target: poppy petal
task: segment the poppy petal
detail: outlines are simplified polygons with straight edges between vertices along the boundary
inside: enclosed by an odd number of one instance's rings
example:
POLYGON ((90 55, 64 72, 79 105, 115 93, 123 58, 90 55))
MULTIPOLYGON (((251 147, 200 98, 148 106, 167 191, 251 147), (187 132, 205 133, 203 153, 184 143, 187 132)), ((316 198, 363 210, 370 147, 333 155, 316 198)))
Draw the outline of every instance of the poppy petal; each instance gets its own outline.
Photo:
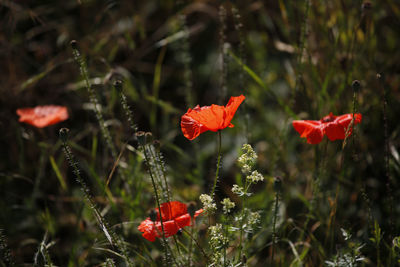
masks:
POLYGON ((340 139, 340 140, 345 138, 345 128, 340 124, 333 122, 332 123, 328 123, 325 127, 325 133, 327 137, 328 137, 330 141, 334 141, 340 139))
MULTIPOLYGON (((353 114, 343 114, 345 115, 338 116, 335 121, 336 122, 341 125, 344 129, 345 134, 352 120, 353 116, 353 114)), ((356 125, 359 123, 361 123, 362 117, 362 116, 360 113, 356 113, 354 119, 354 125, 356 125)), ((350 136, 352 134, 352 130, 354 129, 350 128, 348 132, 348 136, 350 136)), ((346 137, 343 134, 343 138, 340 139, 343 139, 346 137)))
POLYGON ((312 144, 317 144, 321 142, 323 138, 323 130, 319 127, 314 127, 316 128, 312 128, 308 133, 306 137, 307 137, 307 143, 312 144))
POLYGON ((228 127, 232 128, 234 124, 231 124, 231 121, 240 104, 242 103, 245 98, 243 95, 236 97, 231 97, 226 107, 217 105, 205 106, 201 107, 197 106, 193 109, 189 108, 187 112, 181 117, 181 126, 184 136, 190 140, 194 139, 202 133, 209 130, 215 132, 222 129, 228 127))
POLYGON ((34 126, 38 128, 42 128, 47 126, 52 125, 65 120, 68 119, 68 113, 67 108, 63 106, 48 105, 46 106, 38 106, 34 108, 29 108, 17 109, 16 113, 20 116, 19 121, 27 123, 34 126))
POLYGON ((241 95, 236 97, 231 97, 225 109, 226 113, 226 115, 224 123, 224 128, 228 127, 233 127, 233 126, 233 124, 230 124, 230 123, 234 116, 238 108, 245 98, 245 96, 241 95))
POLYGON ((178 201, 172 201, 170 202, 162 203, 160 208, 161 208, 162 217, 163 221, 171 220, 186 213, 187 213, 187 205, 178 201))
POLYGON ((154 223, 148 218, 146 220, 142 221, 138 228, 139 231, 143 232, 142 236, 148 240, 152 242, 154 242, 156 238, 156 232, 154 227, 154 223))
POLYGON ((180 228, 182 228, 186 226, 189 226, 190 224, 191 219, 189 214, 185 214, 183 215, 176 218, 175 217, 175 221, 179 227, 180 228))
MULTIPOLYGON (((180 228, 178 226, 175 222, 174 220, 169 220, 171 221, 167 221, 163 222, 163 225, 165 237, 169 237, 176 234, 180 228)), ((162 233, 161 223, 157 223, 157 227, 159 230, 159 234, 163 234, 162 233)))

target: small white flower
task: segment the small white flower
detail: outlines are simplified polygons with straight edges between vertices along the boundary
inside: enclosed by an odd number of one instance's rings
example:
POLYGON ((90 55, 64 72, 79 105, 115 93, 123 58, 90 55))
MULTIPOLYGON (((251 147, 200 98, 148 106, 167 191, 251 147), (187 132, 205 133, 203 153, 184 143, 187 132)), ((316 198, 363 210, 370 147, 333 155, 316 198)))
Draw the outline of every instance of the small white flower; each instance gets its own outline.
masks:
POLYGON ((249 175, 246 178, 249 182, 254 183, 258 183, 256 182, 263 181, 264 179, 264 177, 256 170, 254 171, 249 175))
POLYGON ((200 198, 199 198, 203 205, 203 208, 206 212, 213 213, 215 212, 217 208, 216 205, 213 200, 212 197, 206 194, 204 194, 200 195, 200 198))
POLYGON ((236 184, 234 184, 232 188, 232 192, 238 195, 239 196, 245 195, 244 194, 244 188, 239 186, 236 184))
POLYGON ((252 147, 248 144, 243 144, 241 153, 242 153, 240 157, 238 159, 238 163, 241 168, 242 172, 245 173, 245 174, 250 172, 256 163, 257 159, 257 155, 254 151, 252 147))
POLYGON ((233 209, 235 207, 235 203, 233 202, 228 198, 224 198, 222 202, 221 200, 221 204, 223 205, 223 212, 226 214, 228 214, 232 208, 233 209))
POLYGON ((218 250, 224 247, 229 243, 229 239, 223 235, 223 228, 222 224, 217 224, 213 226, 211 226, 209 227, 210 235, 210 243, 211 247, 218 250))
POLYGON ((260 219, 261 216, 260 216, 259 212, 250 212, 250 213, 248 217, 248 224, 252 226, 253 226, 259 223, 260 219))

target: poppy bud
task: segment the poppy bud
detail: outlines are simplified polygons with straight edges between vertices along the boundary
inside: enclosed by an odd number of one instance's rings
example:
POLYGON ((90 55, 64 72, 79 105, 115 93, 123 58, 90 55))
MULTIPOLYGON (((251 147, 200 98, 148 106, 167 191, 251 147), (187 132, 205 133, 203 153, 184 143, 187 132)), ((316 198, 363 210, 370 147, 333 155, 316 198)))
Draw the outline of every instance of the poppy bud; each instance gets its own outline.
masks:
POLYGON ((120 80, 116 80, 114 83, 114 87, 116 88, 119 93, 122 92, 123 86, 123 82, 120 80))
POLYGON ((152 209, 149 214, 150 219, 152 222, 156 222, 157 220, 157 212, 153 209, 152 209))
POLYGON ((196 204, 194 202, 190 202, 187 209, 190 216, 192 219, 194 216, 196 211, 195 207, 196 209, 196 204))
POLYGON ((77 41, 76 40, 72 40, 70 43, 70 44, 73 50, 74 48, 74 50, 77 49, 77 41))
POLYGON ((146 144, 146 139, 145 132, 143 131, 138 131, 136 134, 139 144, 143 146, 146 144))
POLYGON ((150 132, 146 132, 145 134, 146 142, 151 142, 153 139, 152 133, 150 132))
POLYGON ((356 80, 355 79, 352 83, 352 87, 355 92, 358 92, 360 88, 361 84, 360 85, 360 81, 356 80))
POLYGON ((274 178, 274 186, 273 184, 275 192, 280 193, 282 189, 282 181, 280 177, 278 176, 274 178))
POLYGON ((66 143, 68 138, 69 129, 67 128, 61 128, 59 131, 59 137, 63 143, 66 143))

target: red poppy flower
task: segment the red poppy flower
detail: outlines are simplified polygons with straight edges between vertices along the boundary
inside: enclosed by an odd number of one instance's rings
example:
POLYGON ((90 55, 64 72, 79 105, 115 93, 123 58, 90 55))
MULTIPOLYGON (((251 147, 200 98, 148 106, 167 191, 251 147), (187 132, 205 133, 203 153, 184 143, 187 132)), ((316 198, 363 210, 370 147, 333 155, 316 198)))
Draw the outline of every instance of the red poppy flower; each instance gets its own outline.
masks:
POLYGON ((235 97, 231 97, 227 105, 225 106, 216 105, 206 106, 201 107, 198 105, 193 109, 189 108, 187 112, 181 117, 181 126, 184 136, 190 140, 194 139, 202 133, 209 130, 215 132, 222 129, 229 127, 231 128, 235 126, 231 122, 231 121, 239 106, 245 98, 243 95, 235 97))
MULTIPOLYGON (((178 201, 172 201, 161 204, 161 212, 162 218, 165 237, 167 237, 177 234, 178 230, 186 226, 191 225, 191 218, 187 210, 187 205, 178 201)), ((157 214, 157 218, 154 223, 149 216, 146 220, 142 221, 138 228, 139 231, 143 232, 142 236, 153 243, 157 237, 162 237, 162 229, 158 209, 156 209, 157 214)), ((203 209, 201 209, 196 211, 194 216, 195 218, 203 212, 203 209)))
POLYGON ((38 106, 34 108, 27 108, 17 109, 16 113, 20 116, 19 121, 27 123, 39 128, 42 128, 68 119, 68 112, 66 107, 62 106, 50 105, 44 106, 38 106))
MULTIPOLYGON (((313 144, 317 144, 321 142, 323 138, 324 134, 332 141, 339 139, 345 139, 345 135, 348 127, 353 118, 353 114, 347 114, 336 116, 331 113, 320 120, 296 120, 292 122, 294 129, 299 133, 302 138, 307 138, 307 143, 313 144)), ((362 114, 356 113, 354 120, 354 125, 360 123, 362 119, 362 114)), ((352 133, 352 129, 350 129, 348 134, 350 135, 352 133)))

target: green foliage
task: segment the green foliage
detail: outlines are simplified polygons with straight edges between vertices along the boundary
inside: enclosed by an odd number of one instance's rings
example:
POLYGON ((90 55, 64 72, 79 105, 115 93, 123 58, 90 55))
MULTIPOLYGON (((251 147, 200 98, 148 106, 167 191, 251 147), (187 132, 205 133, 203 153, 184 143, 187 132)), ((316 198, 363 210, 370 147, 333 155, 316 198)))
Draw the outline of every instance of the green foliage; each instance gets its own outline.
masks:
POLYGON ((400 264, 398 182, 400 171, 399 75, 400 11, 397 1, 219 1, 1 1, 0 61, 1 65, 0 133, 0 266, 34 265, 41 266, 207 266, 324 266, 395 266, 400 264), (150 243, 136 227, 165 201, 175 200, 201 207, 200 195, 214 211, 200 215, 193 226, 184 227, 177 235, 150 243), (227 98, 241 94, 247 97, 233 119, 234 128, 227 128, 216 134, 208 131, 191 142, 184 138, 180 129, 180 118, 189 107, 226 103, 227 98), (330 113, 339 114, 359 112, 364 117, 346 140, 308 145, 293 128, 290 121, 297 119, 317 120, 330 113), (46 104, 66 105, 70 116, 67 121, 40 129, 18 122, 15 109, 46 104), (252 144, 245 154, 237 165, 238 153, 243 144, 252 144), (68 127, 70 132, 59 140, 58 129, 68 127))

